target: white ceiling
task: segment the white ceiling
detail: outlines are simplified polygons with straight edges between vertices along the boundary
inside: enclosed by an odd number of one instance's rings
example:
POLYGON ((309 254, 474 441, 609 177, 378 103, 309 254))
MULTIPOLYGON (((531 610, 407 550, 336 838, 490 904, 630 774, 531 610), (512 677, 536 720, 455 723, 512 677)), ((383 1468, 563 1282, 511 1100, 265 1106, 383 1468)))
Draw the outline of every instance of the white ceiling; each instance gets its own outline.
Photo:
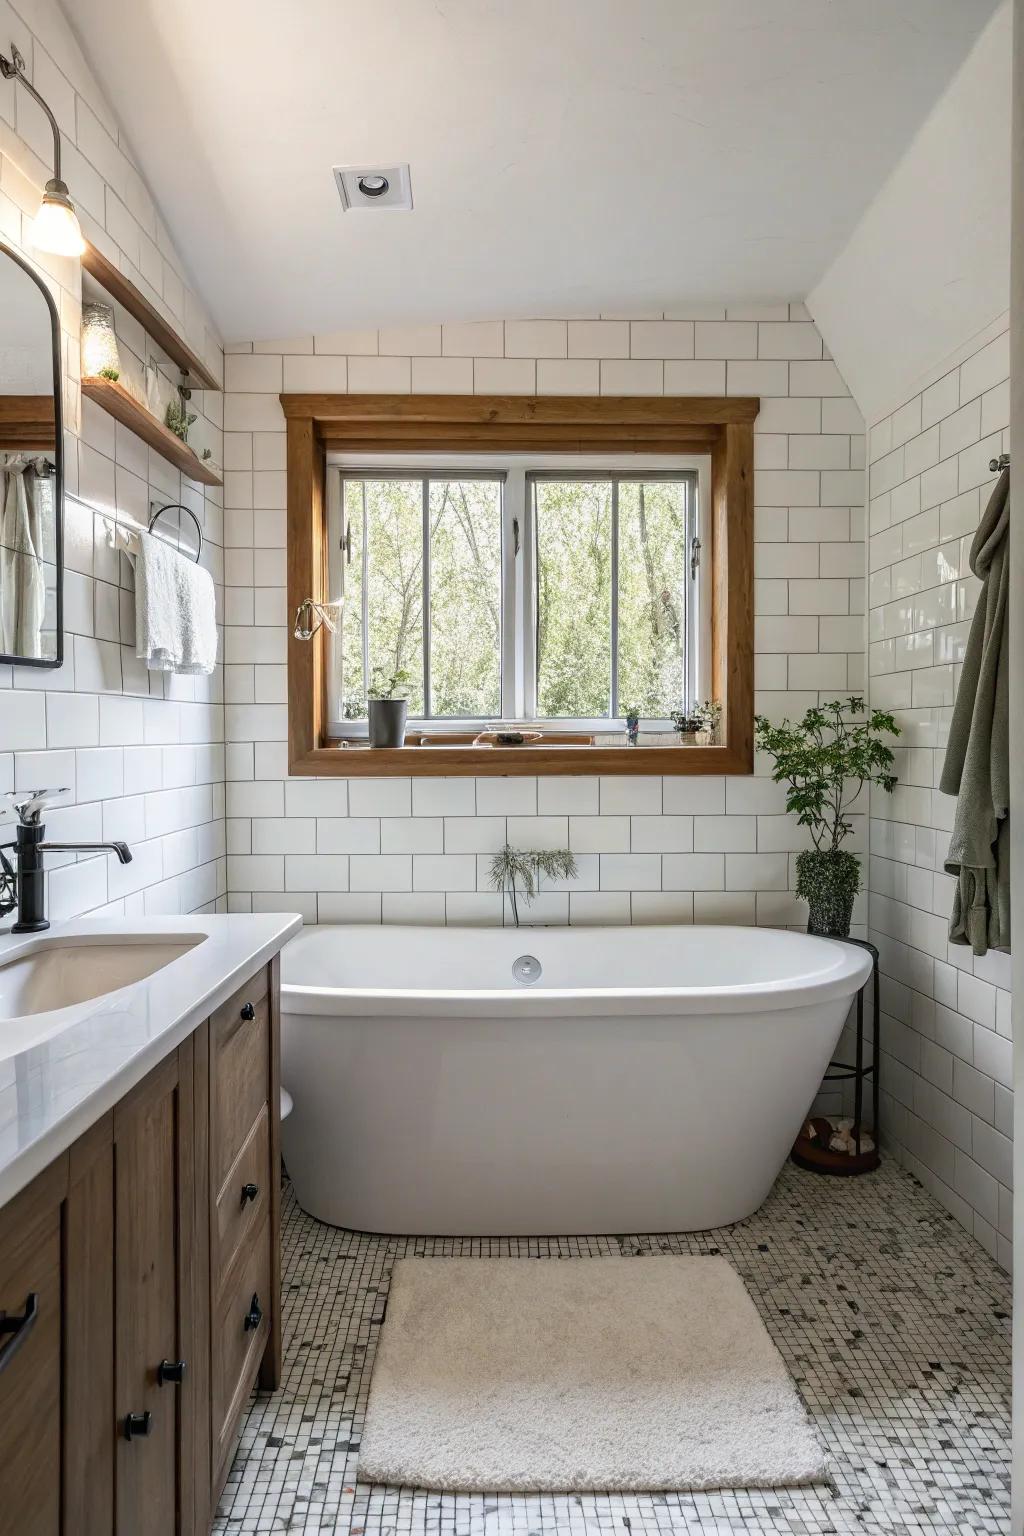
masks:
POLYGON ((804 296, 826 269, 997 5, 995 0, 221 0, 74 0, 67 11, 121 121, 183 257, 225 338, 256 338, 418 320, 670 309, 686 302, 804 296), (331 165, 402 160, 411 163, 414 212, 342 215, 331 165))

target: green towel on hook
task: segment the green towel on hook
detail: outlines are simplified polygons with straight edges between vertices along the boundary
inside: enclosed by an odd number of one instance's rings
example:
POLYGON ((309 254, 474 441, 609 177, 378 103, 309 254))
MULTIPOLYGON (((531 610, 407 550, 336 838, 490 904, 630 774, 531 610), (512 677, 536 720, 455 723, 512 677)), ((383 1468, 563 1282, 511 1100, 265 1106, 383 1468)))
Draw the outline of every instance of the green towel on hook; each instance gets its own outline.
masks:
POLYGON ((971 945, 975 954, 1010 949, 1010 917, 1008 620, 1009 554, 1009 469, 1003 469, 971 545, 970 568, 983 581, 963 662, 939 789, 958 798, 945 870, 958 878, 949 933, 951 942, 971 945))

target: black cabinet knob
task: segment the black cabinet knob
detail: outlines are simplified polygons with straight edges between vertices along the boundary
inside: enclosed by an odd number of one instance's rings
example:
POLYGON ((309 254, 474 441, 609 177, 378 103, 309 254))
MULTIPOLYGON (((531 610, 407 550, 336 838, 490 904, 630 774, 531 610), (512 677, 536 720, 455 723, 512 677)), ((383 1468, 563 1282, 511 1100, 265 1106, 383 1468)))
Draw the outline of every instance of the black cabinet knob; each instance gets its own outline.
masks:
POLYGON ((127 1413, 124 1422, 124 1434, 127 1441, 135 1438, 149 1436, 151 1429, 151 1414, 148 1410, 142 1413, 127 1413))
POLYGON ((256 1330, 262 1322, 263 1314, 259 1304, 258 1294, 253 1293, 249 1309, 244 1317, 244 1325, 245 1331, 256 1330))
POLYGON ((157 1377, 159 1385, 168 1384, 181 1384, 184 1379, 186 1368, 186 1362, 182 1360, 173 1361, 165 1359, 159 1363, 157 1370, 157 1377))
POLYGON ((259 1188, 258 1184, 251 1182, 246 1182, 241 1189, 241 1203, 243 1206, 248 1202, 256 1200, 259 1194, 259 1188))
POLYGON ((255 1018, 255 1007, 251 1002, 245 1002, 240 1011, 240 1016, 243 1020, 250 1021, 255 1018))

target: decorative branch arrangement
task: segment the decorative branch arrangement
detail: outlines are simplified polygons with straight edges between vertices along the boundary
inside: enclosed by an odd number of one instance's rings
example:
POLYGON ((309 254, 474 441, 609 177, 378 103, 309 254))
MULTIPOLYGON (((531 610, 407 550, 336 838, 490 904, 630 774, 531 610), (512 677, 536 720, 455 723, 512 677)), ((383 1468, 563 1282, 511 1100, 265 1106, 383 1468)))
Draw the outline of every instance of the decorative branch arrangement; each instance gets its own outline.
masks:
POLYGON ((698 722, 698 743, 702 734, 706 735, 708 739, 708 745, 716 739, 722 716, 722 705, 719 700, 707 699, 695 706, 693 713, 698 722))
POLYGON ((573 853, 567 849, 555 850, 519 850, 506 843, 492 858, 489 875, 491 888, 509 897, 515 926, 520 926, 518 903, 519 894, 529 905, 537 894, 539 878, 542 874, 551 879, 575 879, 577 874, 577 866, 573 853))

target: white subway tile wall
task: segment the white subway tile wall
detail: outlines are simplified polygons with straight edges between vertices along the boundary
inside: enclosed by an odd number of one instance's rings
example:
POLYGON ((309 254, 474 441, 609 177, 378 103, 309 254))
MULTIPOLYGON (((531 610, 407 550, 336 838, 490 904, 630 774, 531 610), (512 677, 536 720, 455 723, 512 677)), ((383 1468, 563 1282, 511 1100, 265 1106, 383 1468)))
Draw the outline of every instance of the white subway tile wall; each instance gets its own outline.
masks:
POLYGON ((1009 333, 1004 329, 914 398, 872 426, 869 437, 869 657, 871 702, 895 713, 903 732, 896 758, 900 782, 892 798, 877 790, 871 796, 869 931, 882 956, 883 1105, 889 1140, 899 1157, 1005 1267, 1010 1268, 1012 1103, 1009 956, 995 953, 981 959, 947 940, 954 881, 943 872, 955 802, 937 789, 963 652, 979 587, 968 562, 971 540, 995 479, 988 462, 1009 448, 1009 333))
MULTIPOLYGON (((0 82, 0 236, 34 264, 49 286, 60 315, 64 389, 66 488, 71 498, 66 504, 65 664, 54 672, 0 665, 0 791, 43 784, 69 787, 68 805, 47 817, 52 834, 73 839, 122 838, 131 844, 134 862, 123 867, 107 857, 49 856, 49 914, 60 919, 88 911, 133 916, 211 910, 226 905, 222 668, 208 678, 164 678, 147 672, 135 656, 131 565, 112 545, 109 529, 119 519, 145 523, 151 499, 188 505, 204 526, 204 556, 223 601, 222 493, 193 484, 80 393, 79 339, 83 280, 78 262, 34 254, 27 236, 49 168, 49 132, 35 102, 12 82, 0 82)), ((0 0, 0 48, 14 40, 58 112, 69 182, 86 236, 133 281, 219 376, 223 354, 115 121, 58 6, 31 6, 32 26, 5 0, 0 0)), ((221 394, 195 390, 189 407, 198 414, 189 441, 222 463, 221 394)), ((137 322, 118 310, 116 318, 123 363, 145 364, 148 348, 137 322)), ((271 388, 281 358, 271 355, 263 381, 271 388)), ((0 833, 11 830, 6 811, 0 833)))
MULTIPOLYGON (((654 393, 761 392, 762 406, 755 430, 757 707, 772 715, 801 713, 809 703, 864 688, 864 442, 862 421, 802 304, 751 310, 709 309, 660 317, 509 320, 234 344, 228 347, 225 454, 231 467, 225 513, 225 669, 229 904, 234 911, 299 908, 310 921, 500 923, 507 915, 487 882, 488 857, 507 839, 528 846, 569 845, 578 857, 577 880, 546 885, 535 904, 521 909, 527 921, 589 923, 689 921, 802 924, 807 914, 793 894, 795 856, 807 843, 760 762, 756 779, 670 778, 286 780, 284 696, 284 423, 277 392, 305 388, 654 393)), ((866 815, 858 815, 854 847, 866 850, 866 815)))

